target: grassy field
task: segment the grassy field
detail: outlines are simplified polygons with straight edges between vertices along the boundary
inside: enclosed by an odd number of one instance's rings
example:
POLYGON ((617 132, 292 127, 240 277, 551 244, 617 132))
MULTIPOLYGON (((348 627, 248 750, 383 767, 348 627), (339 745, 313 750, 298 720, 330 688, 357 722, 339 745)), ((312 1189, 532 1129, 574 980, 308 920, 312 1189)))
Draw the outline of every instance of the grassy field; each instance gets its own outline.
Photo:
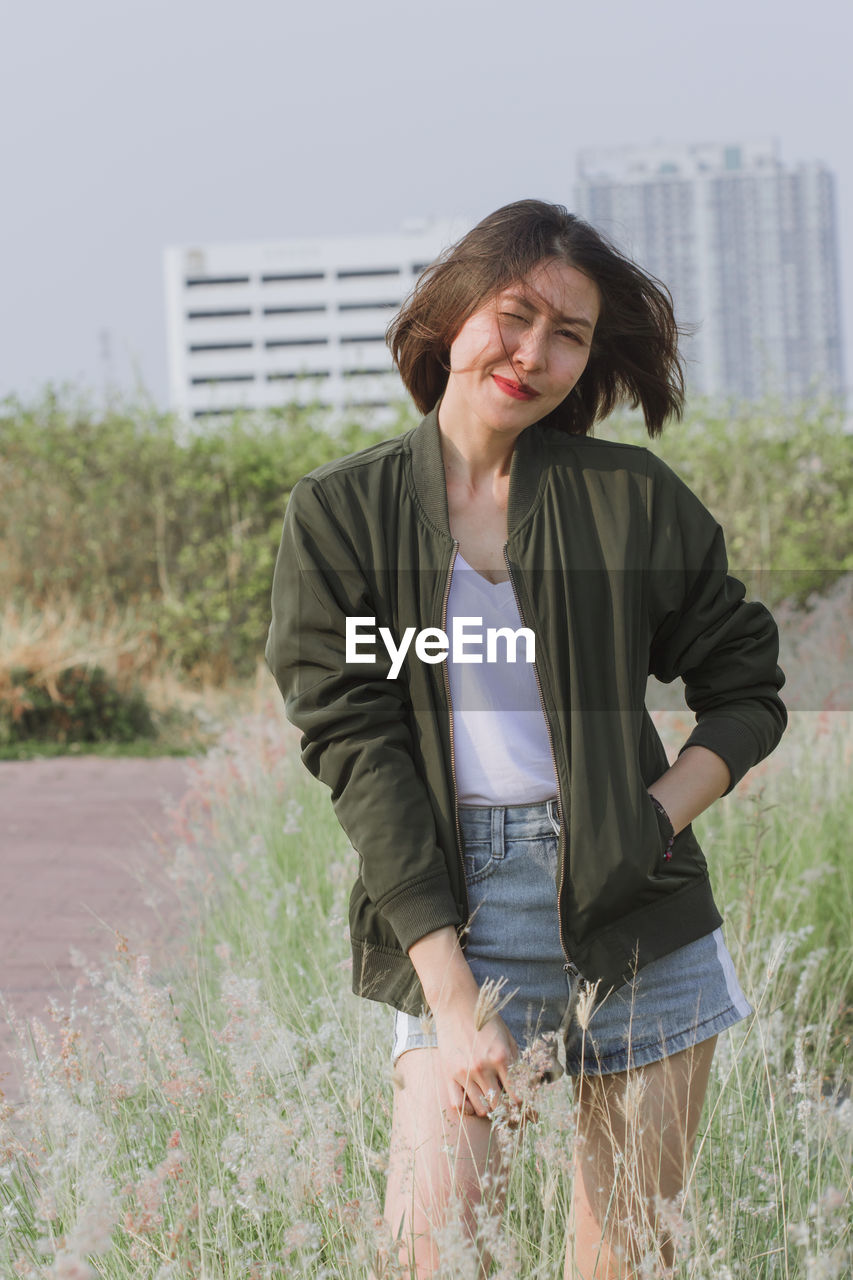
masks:
MULTIPOLYGON (((0 759, 77 752, 198 755, 192 788, 175 815, 169 869, 193 960, 178 971, 155 970, 129 936, 99 970, 82 968, 75 998, 20 1038, 25 1099, 0 1108, 0 1276, 63 1280, 249 1280, 400 1275, 380 1216, 393 1086, 389 1060, 391 1012, 352 996, 346 909, 355 860, 322 790, 305 775, 268 671, 251 667, 265 640, 271 575, 286 495, 295 478, 325 459, 369 442, 366 426, 331 440, 311 413, 285 415, 272 423, 226 422, 194 441, 180 441, 175 423, 138 407, 99 415, 49 396, 31 406, 0 405, 0 584, 0 759), (139 685, 153 714, 153 732, 121 743, 25 739, 17 732, 29 707, 69 669, 98 666, 130 697, 139 685)), ((851 1038, 853 1034, 853 886, 851 882, 853 711, 849 514, 853 451, 837 410, 768 406, 729 413, 698 406, 659 448, 724 525, 732 565, 779 620, 791 726, 778 751, 695 824, 707 852, 737 971, 756 1013, 720 1040, 693 1173, 683 1205, 670 1207, 681 1242, 676 1280, 849 1280, 853 1276, 851 1038)), ((539 1124, 494 1133, 508 1157, 507 1214, 480 1224, 500 1277, 557 1280, 561 1275, 575 1133, 571 1093, 564 1079, 538 1097, 539 1124)), ((679 685, 652 689, 654 713, 672 757, 689 730, 679 685)), ((446 1277, 474 1277, 472 1247, 448 1230, 442 1243, 446 1277)), ((603 432, 643 441, 629 420, 603 432)))
MULTIPOLYGON (((389 1059, 391 1013, 352 996, 346 910, 355 859, 333 817, 326 792, 305 775, 276 695, 260 687, 255 712, 237 718, 193 769, 193 785, 175 815, 170 872, 195 959, 179 971, 155 971, 129 938, 103 968, 84 972, 71 1007, 59 1008, 22 1048, 27 1095, 0 1120, 0 1275, 62 1278, 257 1280, 268 1277, 365 1277, 370 1265, 386 1277, 399 1276, 380 1217, 393 1085, 389 1059)), ((853 1271, 853 1102, 850 1097, 853 969, 851 870, 853 715, 848 711, 796 710, 780 749, 695 824, 710 862, 736 968, 756 1014, 721 1038, 686 1202, 673 1208, 681 1238, 678 1280, 849 1278, 853 1271)), ((495 1134, 510 1156, 508 1208, 502 1221, 482 1220, 499 1276, 554 1280, 561 1275, 574 1131, 570 1089, 564 1079, 539 1095, 540 1123, 495 1134)), ((472 1248, 449 1230, 443 1242, 447 1277, 475 1276, 472 1248)), ((672 756, 688 730, 687 714, 662 710, 654 714, 672 756)))

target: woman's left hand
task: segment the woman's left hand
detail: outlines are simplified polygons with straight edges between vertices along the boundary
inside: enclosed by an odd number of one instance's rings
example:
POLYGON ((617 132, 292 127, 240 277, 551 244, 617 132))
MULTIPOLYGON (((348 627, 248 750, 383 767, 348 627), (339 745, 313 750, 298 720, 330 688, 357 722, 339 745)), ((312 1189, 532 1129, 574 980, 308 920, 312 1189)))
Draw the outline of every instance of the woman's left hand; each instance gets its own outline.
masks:
POLYGON ((664 809, 676 835, 717 799, 725 793, 731 782, 731 776, 725 761, 713 751, 698 745, 685 748, 670 768, 647 788, 664 809))

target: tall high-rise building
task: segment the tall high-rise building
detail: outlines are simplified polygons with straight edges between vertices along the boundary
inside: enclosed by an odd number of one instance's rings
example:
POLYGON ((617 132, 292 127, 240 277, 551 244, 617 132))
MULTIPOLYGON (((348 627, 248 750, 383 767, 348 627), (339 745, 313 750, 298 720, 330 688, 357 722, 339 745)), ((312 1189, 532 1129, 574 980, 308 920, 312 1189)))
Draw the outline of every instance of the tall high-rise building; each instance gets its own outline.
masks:
POLYGON ((736 145, 669 145, 583 151, 578 158, 575 210, 671 289, 678 321, 696 329, 683 344, 689 389, 699 394, 756 398, 769 394, 792 400, 820 391, 841 398, 844 386, 834 176, 821 162, 784 167, 774 144, 765 141, 736 145))
POLYGON ((288 402, 317 403, 334 409, 349 406, 382 410, 406 395, 384 340, 385 328, 411 289, 420 271, 468 227, 460 223, 426 222, 408 224, 396 235, 213 244, 189 247, 169 247, 165 252, 165 271, 170 407, 186 417, 201 418, 242 408, 268 408, 288 402))

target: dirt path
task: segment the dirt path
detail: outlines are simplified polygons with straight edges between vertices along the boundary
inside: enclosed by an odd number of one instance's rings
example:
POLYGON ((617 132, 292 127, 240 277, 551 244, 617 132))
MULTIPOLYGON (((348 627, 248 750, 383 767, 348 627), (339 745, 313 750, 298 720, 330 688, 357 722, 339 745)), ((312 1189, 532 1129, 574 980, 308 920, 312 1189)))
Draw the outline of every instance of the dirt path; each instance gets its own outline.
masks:
MULTIPOLYGON (((110 759, 93 756, 72 757, 0 763, 0 991, 16 1012, 26 1018, 43 1015, 51 995, 65 1003, 79 973, 70 960, 72 946, 93 963, 115 948, 115 929, 130 938, 133 950, 163 955, 169 946, 170 896, 158 839, 170 840, 168 810, 188 789, 186 758, 110 759), (157 911, 146 901, 159 892, 161 901, 157 911)), ((0 1089, 14 1100, 19 1086, 14 1064, 8 1055, 13 1037, 0 1009, 0 1089)))

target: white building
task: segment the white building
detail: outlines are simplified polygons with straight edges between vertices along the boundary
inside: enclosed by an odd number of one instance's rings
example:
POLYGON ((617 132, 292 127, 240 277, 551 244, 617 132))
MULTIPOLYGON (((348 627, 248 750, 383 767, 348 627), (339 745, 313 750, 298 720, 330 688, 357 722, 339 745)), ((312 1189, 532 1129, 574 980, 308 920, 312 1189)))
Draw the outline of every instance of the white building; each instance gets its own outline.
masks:
POLYGON ((166 249, 165 260, 170 407, 190 419, 229 413, 239 408, 266 408, 294 401, 340 408, 348 405, 383 409, 406 394, 385 344, 384 331, 425 265, 468 229, 467 223, 441 222, 408 224, 396 235, 214 244, 166 249))
POLYGON ((819 162, 784 168, 774 144, 766 141, 739 145, 670 145, 583 151, 579 157, 574 209, 672 290, 678 321, 697 328, 684 345, 690 389, 703 394, 751 398, 772 394, 795 399, 818 390, 840 397, 843 389, 839 272, 833 174, 819 162))

